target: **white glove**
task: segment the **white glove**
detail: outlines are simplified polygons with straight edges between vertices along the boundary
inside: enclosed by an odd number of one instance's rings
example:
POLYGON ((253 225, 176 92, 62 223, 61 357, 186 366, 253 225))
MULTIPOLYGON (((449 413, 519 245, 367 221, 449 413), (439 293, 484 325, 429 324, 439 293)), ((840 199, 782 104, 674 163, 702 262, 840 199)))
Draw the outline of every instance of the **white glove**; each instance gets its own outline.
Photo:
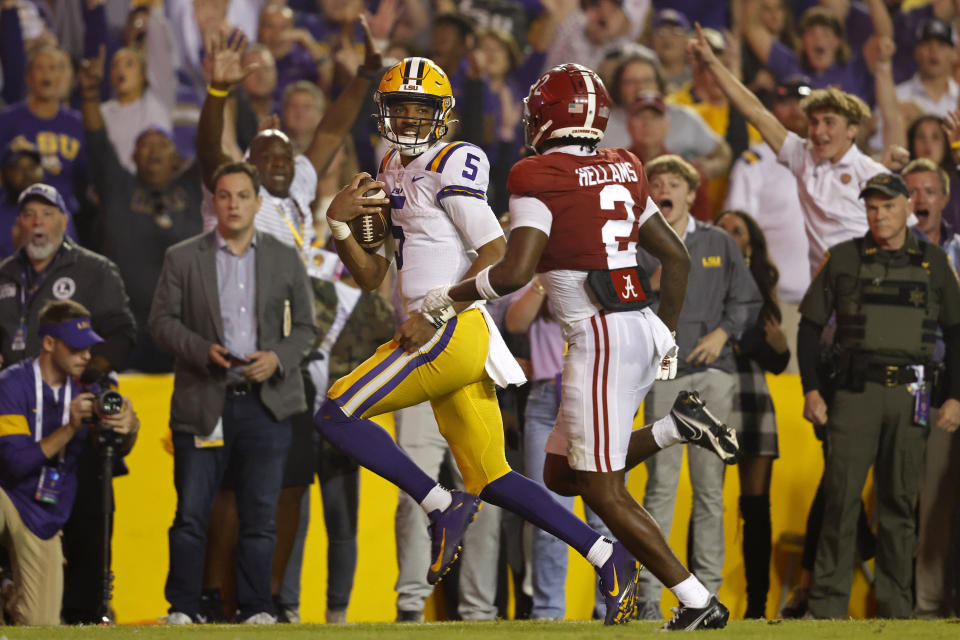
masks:
POLYGON ((451 288, 451 284, 434 288, 427 292, 422 304, 421 311, 428 314, 435 315, 439 315, 439 312, 447 307, 451 306, 454 302, 450 297, 448 293, 451 288))
POLYGON ((671 380, 675 378, 677 373, 678 355, 678 347, 675 343, 661 359, 655 378, 657 380, 671 380))

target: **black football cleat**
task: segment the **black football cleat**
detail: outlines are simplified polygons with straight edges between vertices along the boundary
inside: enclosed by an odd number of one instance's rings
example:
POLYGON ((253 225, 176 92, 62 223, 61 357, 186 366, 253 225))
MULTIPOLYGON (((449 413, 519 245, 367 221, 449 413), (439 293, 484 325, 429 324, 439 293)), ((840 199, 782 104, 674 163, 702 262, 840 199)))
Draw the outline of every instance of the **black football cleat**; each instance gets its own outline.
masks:
POLYGON ((739 446, 736 432, 711 414, 696 391, 680 391, 669 414, 674 418, 678 431, 685 442, 700 446, 716 453, 725 464, 735 464, 739 456, 739 446))
POLYGON ((706 606, 702 608, 684 607, 684 606, 673 608, 674 616, 659 630, 664 631, 688 631, 702 629, 720 629, 725 627, 729 618, 729 611, 715 596, 711 596, 706 606))

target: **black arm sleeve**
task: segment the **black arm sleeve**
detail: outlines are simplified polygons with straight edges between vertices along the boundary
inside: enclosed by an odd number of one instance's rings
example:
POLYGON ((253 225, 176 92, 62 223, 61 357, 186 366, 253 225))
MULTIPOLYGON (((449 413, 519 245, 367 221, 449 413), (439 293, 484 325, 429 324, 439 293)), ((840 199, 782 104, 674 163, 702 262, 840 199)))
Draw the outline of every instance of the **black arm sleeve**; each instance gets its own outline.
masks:
POLYGON ((806 395, 808 391, 820 390, 820 382, 818 372, 818 368, 820 361, 820 336, 824 327, 815 323, 803 316, 798 329, 797 348, 797 353, 803 391, 806 395))
POLYGON ((945 362, 946 366, 947 382, 947 397, 960 400, 960 325, 953 325, 955 326, 943 329, 943 336, 946 348, 945 362))

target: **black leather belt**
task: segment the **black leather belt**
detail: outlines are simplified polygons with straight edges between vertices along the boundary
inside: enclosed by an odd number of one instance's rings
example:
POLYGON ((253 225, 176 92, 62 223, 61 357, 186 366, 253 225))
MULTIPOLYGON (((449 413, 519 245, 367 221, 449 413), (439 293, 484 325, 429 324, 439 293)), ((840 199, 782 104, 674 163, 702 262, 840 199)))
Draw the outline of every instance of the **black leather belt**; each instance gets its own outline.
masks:
POLYGON ((912 383, 917 381, 917 375, 910 365, 872 365, 865 370, 865 380, 881 384, 888 387, 894 387, 899 385, 912 383))
POLYGON ((226 393, 227 397, 237 397, 249 395, 258 392, 260 387, 259 383, 242 382, 242 383, 231 384, 226 387, 226 393))

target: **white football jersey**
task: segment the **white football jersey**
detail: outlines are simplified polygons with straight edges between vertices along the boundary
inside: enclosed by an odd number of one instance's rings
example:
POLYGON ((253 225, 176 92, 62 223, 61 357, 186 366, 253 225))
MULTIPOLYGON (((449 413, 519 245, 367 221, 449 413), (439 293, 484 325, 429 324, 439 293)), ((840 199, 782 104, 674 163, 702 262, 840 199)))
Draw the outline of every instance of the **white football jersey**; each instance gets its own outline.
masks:
POLYGON ((489 174, 489 163, 483 151, 472 144, 461 142, 446 143, 439 142, 404 167, 396 150, 390 150, 380 163, 378 180, 384 182, 391 201, 391 243, 386 243, 377 252, 388 259, 395 258, 398 272, 398 286, 404 311, 409 314, 419 310, 423 298, 432 288, 458 282, 476 258, 476 249, 504 234, 486 199, 489 174), (394 255, 389 254, 391 244, 394 255))

